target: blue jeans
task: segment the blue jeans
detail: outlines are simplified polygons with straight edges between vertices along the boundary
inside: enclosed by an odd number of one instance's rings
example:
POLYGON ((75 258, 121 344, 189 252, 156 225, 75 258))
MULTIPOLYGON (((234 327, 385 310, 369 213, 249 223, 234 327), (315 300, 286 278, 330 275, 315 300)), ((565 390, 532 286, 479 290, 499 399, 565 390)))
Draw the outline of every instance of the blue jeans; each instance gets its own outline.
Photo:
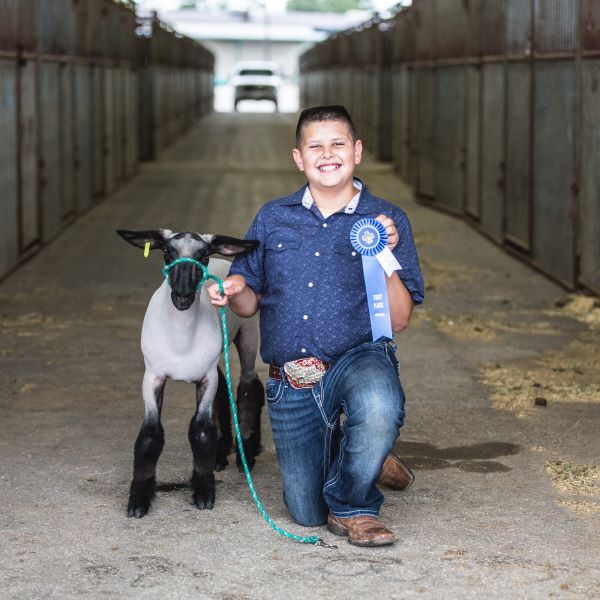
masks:
POLYGON ((286 379, 268 379, 266 385, 267 402, 283 487, 284 502, 294 521, 306 527, 325 524, 329 512, 338 517, 365 515, 377 516, 384 497, 376 486, 384 460, 394 445, 404 418, 404 395, 399 378, 398 364, 392 342, 379 340, 363 344, 347 352, 336 361, 321 381, 312 388, 294 389, 286 379), (346 418, 340 423, 341 412, 346 418))

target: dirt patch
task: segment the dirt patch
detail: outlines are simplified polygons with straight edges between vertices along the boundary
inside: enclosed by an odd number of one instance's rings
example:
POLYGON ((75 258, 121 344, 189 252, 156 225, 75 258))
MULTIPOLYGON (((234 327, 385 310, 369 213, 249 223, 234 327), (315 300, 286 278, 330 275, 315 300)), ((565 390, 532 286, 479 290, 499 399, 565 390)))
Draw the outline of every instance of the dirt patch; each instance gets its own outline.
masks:
POLYGON ((571 294, 555 302, 555 308, 545 311, 545 315, 570 317, 582 322, 588 324, 591 329, 600 329, 600 299, 598 298, 576 294, 571 294))
POLYGON ((592 332, 588 332, 570 344, 564 351, 548 353, 526 364, 502 365, 484 365, 480 367, 481 381, 491 389, 491 400, 497 408, 517 411, 526 414, 554 403, 582 402, 587 403, 600 403, 600 345, 592 332))
POLYGON ((433 322, 440 331, 459 340, 488 342, 496 339, 499 334, 507 332, 549 335, 555 334, 556 330, 550 322, 543 321, 523 322, 504 320, 503 315, 490 319, 485 319, 471 314, 451 315, 429 313, 425 310, 420 310, 421 316, 433 322))
POLYGON ((600 512, 600 465, 584 465, 566 461, 553 461, 546 464, 545 468, 558 492, 568 496, 557 499, 558 504, 574 511, 588 514, 600 512), (581 496, 588 497, 584 500, 581 496))

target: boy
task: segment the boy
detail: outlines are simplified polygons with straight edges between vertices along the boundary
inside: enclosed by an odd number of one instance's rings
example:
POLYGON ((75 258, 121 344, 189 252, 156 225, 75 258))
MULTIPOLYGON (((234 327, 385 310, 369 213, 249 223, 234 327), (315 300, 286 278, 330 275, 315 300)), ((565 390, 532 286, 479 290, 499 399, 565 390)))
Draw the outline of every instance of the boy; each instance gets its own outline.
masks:
POLYGON ((388 235, 388 246, 402 267, 386 279, 392 327, 396 333, 407 327, 414 304, 423 301, 423 283, 409 222, 402 210, 370 194, 364 184, 352 174, 362 158, 362 142, 358 140, 350 116, 341 105, 305 109, 298 120, 293 158, 298 168, 305 173, 309 183, 293 194, 264 204, 251 225, 246 237, 261 241, 257 250, 236 257, 224 286, 224 298, 215 284, 208 289, 213 305, 228 305, 239 316, 249 316, 260 310, 262 360, 270 366, 266 395, 283 487, 285 504, 295 522, 310 527, 327 522, 329 530, 359 546, 381 546, 395 543, 395 536, 377 518, 384 497, 376 486, 378 480, 400 490, 412 482, 412 472, 391 452, 404 418, 404 399, 393 342, 384 336, 373 343, 361 259, 351 245, 349 234, 353 224, 364 217, 374 217, 384 225, 388 235), (340 412, 346 415, 340 426, 340 412))

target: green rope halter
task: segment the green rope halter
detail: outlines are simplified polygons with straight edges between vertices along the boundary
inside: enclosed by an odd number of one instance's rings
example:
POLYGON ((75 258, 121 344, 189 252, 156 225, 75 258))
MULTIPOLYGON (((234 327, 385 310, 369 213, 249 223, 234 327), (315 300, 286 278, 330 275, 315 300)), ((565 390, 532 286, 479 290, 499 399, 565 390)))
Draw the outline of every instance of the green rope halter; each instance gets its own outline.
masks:
MULTIPOLYGON (((298 542, 311 544, 317 546, 333 548, 338 546, 326 544, 319 536, 302 536, 291 533, 278 526, 269 516, 259 499, 252 480, 245 455, 234 396, 231 381, 228 337, 226 319, 226 310, 223 306, 219 308, 223 337, 225 372, 229 399, 235 430, 237 444, 250 492, 258 510, 266 522, 278 533, 287 538, 298 542)), ((193 263, 202 270, 203 276, 197 287, 197 291, 207 279, 213 279, 219 286, 220 294, 224 297, 224 289, 223 280, 216 276, 209 273, 206 265, 190 257, 181 257, 164 266, 162 273, 169 284, 169 271, 177 264, 185 262, 193 263)))

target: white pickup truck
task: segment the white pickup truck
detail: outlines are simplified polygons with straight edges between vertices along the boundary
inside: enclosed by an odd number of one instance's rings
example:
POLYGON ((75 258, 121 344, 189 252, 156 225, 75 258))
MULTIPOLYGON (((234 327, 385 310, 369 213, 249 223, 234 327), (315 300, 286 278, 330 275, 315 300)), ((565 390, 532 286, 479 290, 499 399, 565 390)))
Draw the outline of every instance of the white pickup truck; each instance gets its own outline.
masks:
POLYGON ((269 61, 248 61, 238 63, 235 67, 234 73, 231 79, 231 84, 235 90, 234 103, 235 110, 237 110, 238 104, 241 100, 271 100, 275 105, 275 109, 278 110, 278 93, 281 82, 281 78, 277 64, 269 61))

